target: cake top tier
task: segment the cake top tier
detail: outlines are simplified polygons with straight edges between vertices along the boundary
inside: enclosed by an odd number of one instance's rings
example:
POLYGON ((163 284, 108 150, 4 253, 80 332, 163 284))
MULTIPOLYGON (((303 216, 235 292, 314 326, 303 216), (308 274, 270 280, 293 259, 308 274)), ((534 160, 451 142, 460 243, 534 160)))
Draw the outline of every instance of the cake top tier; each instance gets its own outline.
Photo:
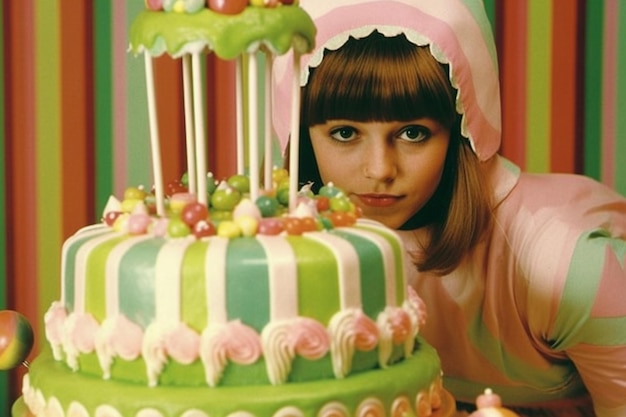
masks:
POLYGON ((246 5, 241 11, 235 14, 224 13, 204 7, 194 11, 145 10, 135 19, 130 29, 130 48, 135 53, 147 51, 155 57, 165 53, 174 56, 200 51, 207 48, 223 59, 232 59, 244 52, 251 52, 263 46, 275 54, 282 55, 292 48, 299 53, 307 53, 313 48, 316 30, 312 20, 306 12, 297 5, 278 4, 274 7, 246 5))

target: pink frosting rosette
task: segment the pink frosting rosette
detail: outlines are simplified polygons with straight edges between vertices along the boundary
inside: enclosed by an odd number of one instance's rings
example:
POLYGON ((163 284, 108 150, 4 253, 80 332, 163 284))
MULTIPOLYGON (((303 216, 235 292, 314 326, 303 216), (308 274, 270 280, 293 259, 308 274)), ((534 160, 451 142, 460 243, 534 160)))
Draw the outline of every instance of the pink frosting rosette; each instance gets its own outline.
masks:
POLYGON ((46 339, 52 347, 53 355, 56 360, 61 360, 61 349, 64 337, 64 327, 67 316, 67 310, 61 302, 53 302, 51 306, 44 316, 45 330, 46 339))
POLYGON ((74 370, 78 370, 78 363, 77 358, 80 353, 91 353, 95 348, 95 341, 99 326, 98 322, 90 314, 84 313, 73 313, 68 316, 65 327, 65 334, 63 347, 66 353, 66 359, 69 367, 74 370))
POLYGON ((168 354, 171 357, 176 361, 183 364, 189 364, 198 359, 200 352, 200 336, 193 330, 183 323, 181 323, 165 336, 165 347, 168 354))
POLYGON ((352 367, 352 361, 355 349, 362 351, 369 351, 375 348, 379 341, 380 334, 376 323, 359 309, 350 309, 338 312, 332 318, 329 324, 329 331, 331 339, 331 347, 330 347, 334 373, 337 378, 342 378, 349 374, 352 367))
POLYGON ((313 319, 300 317, 290 326, 288 336, 288 343, 295 353, 308 359, 314 360, 319 359, 325 355, 328 351, 330 346, 330 340, 325 327, 320 323, 313 319))
POLYGON ((200 355, 204 365, 207 383, 211 386, 215 386, 221 378, 224 368, 229 360, 239 364, 246 365, 256 362, 262 356, 262 350, 260 337, 255 330, 244 324, 239 320, 235 320, 227 323, 217 324, 210 324, 201 336, 200 355))

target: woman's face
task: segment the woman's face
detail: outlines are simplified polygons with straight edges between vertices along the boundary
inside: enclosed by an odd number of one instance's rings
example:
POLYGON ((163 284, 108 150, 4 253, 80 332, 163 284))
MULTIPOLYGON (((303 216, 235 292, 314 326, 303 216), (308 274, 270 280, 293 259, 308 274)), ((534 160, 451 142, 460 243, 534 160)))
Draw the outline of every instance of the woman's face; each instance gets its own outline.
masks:
POLYGON ((361 208, 365 217, 376 220, 393 229, 399 228, 427 203, 437 188, 441 178, 450 138, 449 129, 432 118, 422 118, 411 121, 377 122, 357 122, 349 120, 330 120, 325 123, 310 127, 309 133, 323 183, 331 182, 342 189, 357 206, 361 208))

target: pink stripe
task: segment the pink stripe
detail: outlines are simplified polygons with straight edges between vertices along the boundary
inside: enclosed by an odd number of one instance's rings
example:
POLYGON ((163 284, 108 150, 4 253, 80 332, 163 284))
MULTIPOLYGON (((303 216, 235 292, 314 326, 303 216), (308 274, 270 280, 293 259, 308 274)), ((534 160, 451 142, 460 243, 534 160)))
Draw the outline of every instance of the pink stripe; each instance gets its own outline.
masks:
POLYGON ((614 187, 614 176, 615 172, 614 159, 616 127, 616 107, 617 101, 615 80, 617 80, 617 48, 618 18, 619 0, 606 0, 605 4, 604 23, 604 42, 602 88, 602 101, 603 105, 602 120, 602 138, 601 151, 602 159, 601 163, 602 171, 602 181, 611 187, 614 187))
POLYGON ((114 132, 113 145, 113 155, 115 168, 113 174, 114 195, 122 195, 127 181, 126 147, 127 139, 127 114, 126 93, 127 87, 126 60, 127 40, 126 17, 126 0, 119 0, 112 3, 113 31, 112 66, 113 64, 113 96, 112 100, 113 106, 113 128, 114 132))

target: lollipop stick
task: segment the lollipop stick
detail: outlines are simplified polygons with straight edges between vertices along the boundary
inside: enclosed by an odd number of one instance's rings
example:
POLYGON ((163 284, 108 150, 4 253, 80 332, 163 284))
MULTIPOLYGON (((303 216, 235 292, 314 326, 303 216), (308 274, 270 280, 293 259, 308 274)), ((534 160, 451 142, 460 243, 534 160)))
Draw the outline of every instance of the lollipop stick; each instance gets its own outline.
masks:
POLYGON ((193 104, 193 96, 191 88, 191 72, 190 55, 186 54, 182 58, 183 84, 184 102, 184 115, 185 125, 186 147, 187 166, 188 188, 189 192, 198 195, 196 175, 196 165, 194 131, 193 104))
POLYGON ((243 89, 242 82, 243 84, 242 63, 242 57, 240 56, 236 59, 235 76, 236 113, 236 132, 237 166, 237 173, 241 175, 245 173, 244 142, 244 133, 243 110, 243 89))
POLYGON ((145 69, 147 89, 148 109, 152 160, 153 178, 155 186, 155 194, 157 214, 161 216, 165 215, 164 198, 164 192, 161 157, 156 103, 154 87, 154 75, 152 58, 147 51, 145 54, 145 69))
POLYGON ((265 115, 264 124, 265 129, 264 136, 264 188, 269 191, 272 187, 272 160, 273 162, 272 153, 272 99, 271 94, 272 88, 272 77, 273 55, 268 50, 265 54, 265 96, 264 117, 265 115))
POLYGON ((300 55, 294 51, 292 87, 292 97, 290 138, 289 183, 289 210, 293 211, 296 207, 298 187, 299 165, 299 141, 300 105, 300 85, 299 81, 300 75, 300 55))
POLYGON ((200 53, 194 53, 192 56, 192 72, 193 94, 196 155, 197 191, 198 201, 206 205, 207 203, 207 160, 205 138, 204 114, 203 105, 201 76, 200 53))
POLYGON ((259 192, 259 154, 258 107, 258 68, 256 51, 249 53, 248 68, 248 113, 249 123, 248 127, 249 133, 249 155, 250 177, 250 197, 253 202, 257 199, 259 192))

